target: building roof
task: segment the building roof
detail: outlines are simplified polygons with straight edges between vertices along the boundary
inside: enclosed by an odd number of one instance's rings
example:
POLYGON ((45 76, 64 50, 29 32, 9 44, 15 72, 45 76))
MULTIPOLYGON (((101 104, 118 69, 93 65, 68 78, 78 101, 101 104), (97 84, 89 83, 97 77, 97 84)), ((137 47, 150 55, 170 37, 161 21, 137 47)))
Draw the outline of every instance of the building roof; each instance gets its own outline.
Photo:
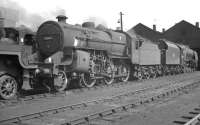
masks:
POLYGON ((177 28, 178 27, 186 27, 192 29, 194 29, 198 32, 200 32, 200 28, 184 20, 180 21, 180 22, 175 24, 175 25, 171 27, 162 34, 164 34, 173 30, 177 28))
POLYGON ((141 23, 140 23, 136 25, 127 31, 127 32, 131 34, 135 33, 135 34, 145 38, 149 39, 153 41, 155 41, 160 38, 162 38, 162 33, 161 33, 150 28, 141 23))
POLYGON ((179 43, 186 45, 188 45, 192 48, 200 48, 200 28, 184 20, 181 21, 170 28, 163 33, 163 37, 164 37, 169 40, 174 42, 179 43))

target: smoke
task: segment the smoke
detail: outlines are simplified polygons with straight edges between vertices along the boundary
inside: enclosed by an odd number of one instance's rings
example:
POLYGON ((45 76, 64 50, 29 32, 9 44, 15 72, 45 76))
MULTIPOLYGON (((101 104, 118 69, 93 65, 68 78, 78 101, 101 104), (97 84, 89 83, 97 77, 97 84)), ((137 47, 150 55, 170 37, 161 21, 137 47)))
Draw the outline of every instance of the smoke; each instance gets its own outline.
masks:
POLYGON ((66 17, 66 11, 64 9, 57 7, 55 10, 51 11, 50 12, 50 17, 54 17, 54 18, 58 16, 59 15, 65 15, 66 17))
POLYGON ((46 20, 46 19, 41 16, 42 15, 37 14, 29 13, 25 8, 21 6, 16 2, 9 0, 0 0, 0 10, 2 14, 2 15, 5 20, 4 22, 6 26, 14 26, 19 27, 17 26, 23 25, 30 28, 34 31, 36 31, 39 25, 46 20))
MULTIPOLYGON (((43 12, 38 14, 29 12, 23 7, 19 4, 18 3, 11 0, 0 0, 0 13, 2 13, 3 17, 4 18, 5 18, 4 24, 5 22, 6 26, 14 27, 12 26, 14 26, 18 27, 23 25, 23 26, 31 28, 33 31, 37 31, 38 27, 45 21, 49 19, 52 20, 52 19, 55 20, 58 15, 66 15, 65 9, 63 9, 59 7, 52 8, 52 10, 48 10, 48 12, 43 12)), ((102 25, 105 27, 107 27, 107 25, 106 21, 99 17, 90 17, 84 21, 87 22, 94 22, 95 24, 95 26, 102 25)))
POLYGON ((107 28, 107 24, 105 20, 99 17, 89 17, 89 18, 84 21, 87 22, 94 22, 95 24, 95 26, 102 25, 107 28))
POLYGON ((39 25, 41 25, 41 23, 43 23, 46 19, 41 16, 37 14, 30 14, 26 12, 23 14, 21 13, 19 17, 19 19, 17 23, 17 26, 22 25, 28 26, 29 27, 35 31, 38 29, 39 25))

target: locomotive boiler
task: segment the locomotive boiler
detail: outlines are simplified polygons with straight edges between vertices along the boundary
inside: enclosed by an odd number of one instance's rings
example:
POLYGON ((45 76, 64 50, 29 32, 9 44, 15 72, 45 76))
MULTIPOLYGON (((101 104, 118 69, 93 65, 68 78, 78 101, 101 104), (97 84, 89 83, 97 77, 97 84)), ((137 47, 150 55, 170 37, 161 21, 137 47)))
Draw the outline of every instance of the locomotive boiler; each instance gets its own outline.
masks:
POLYGON ((86 22, 82 24, 82 27, 80 26, 71 25, 66 23, 66 16, 57 16, 58 22, 54 21, 48 21, 43 23, 39 28, 37 32, 37 36, 38 48, 42 61, 47 62, 53 63, 54 67, 53 69, 55 78, 54 77, 54 82, 57 90, 64 90, 70 82, 71 84, 73 80, 79 80, 80 86, 92 87, 97 81, 102 80, 107 84, 111 84, 116 77, 123 81, 127 81, 129 76, 130 70, 128 63, 129 56, 130 52, 130 47, 131 41, 127 34, 122 32, 118 32, 107 29, 102 26, 95 27, 94 23, 90 22, 86 22))

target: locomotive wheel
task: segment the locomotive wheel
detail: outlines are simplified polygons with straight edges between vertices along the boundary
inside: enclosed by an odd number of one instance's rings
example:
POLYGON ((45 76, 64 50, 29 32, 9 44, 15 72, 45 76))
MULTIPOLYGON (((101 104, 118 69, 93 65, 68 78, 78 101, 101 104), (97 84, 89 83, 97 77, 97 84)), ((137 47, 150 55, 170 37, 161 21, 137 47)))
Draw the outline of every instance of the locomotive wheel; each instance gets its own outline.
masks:
POLYGON ((54 84, 54 88, 55 86, 56 91, 64 91, 68 86, 68 80, 65 72, 64 71, 60 71, 55 79, 54 84))
POLYGON ((93 87, 96 83, 96 79, 91 77, 89 73, 83 73, 81 80, 82 85, 83 85, 89 88, 93 87))
POLYGON ((104 82, 108 85, 112 84, 114 81, 114 73, 110 64, 109 63, 106 69, 106 73, 109 75, 104 77, 104 82))
POLYGON ((143 78, 143 74, 140 72, 138 72, 137 75, 138 80, 142 80, 143 78))
POLYGON ((130 76, 130 67, 127 65, 123 65, 122 70, 122 74, 124 75, 121 79, 121 81, 125 82, 128 81, 128 80, 130 76))
POLYGON ((152 74, 152 78, 156 78, 157 76, 157 75, 156 71, 153 71, 152 74))
POLYGON ((148 71, 145 75, 146 79, 150 79, 151 76, 149 72, 148 71))
POLYGON ((18 88, 17 84, 18 86, 16 79, 13 77, 9 75, 2 75, 0 78, 0 94, 1 98, 6 99, 11 99, 15 97, 17 93, 17 88, 18 88))

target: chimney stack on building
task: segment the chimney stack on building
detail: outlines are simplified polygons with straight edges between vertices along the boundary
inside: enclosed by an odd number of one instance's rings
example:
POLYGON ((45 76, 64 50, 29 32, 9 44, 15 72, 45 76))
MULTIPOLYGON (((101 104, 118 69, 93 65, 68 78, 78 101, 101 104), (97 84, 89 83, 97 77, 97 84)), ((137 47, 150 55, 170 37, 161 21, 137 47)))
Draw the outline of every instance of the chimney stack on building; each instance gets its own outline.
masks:
POLYGON ((195 22, 197 23, 195 24, 198 29, 199 27, 199 22, 195 22))
POLYGON ((165 28, 162 28, 162 33, 166 32, 165 31, 165 28))
POLYGON ((156 25, 154 23, 153 28, 153 30, 156 31, 156 25))

